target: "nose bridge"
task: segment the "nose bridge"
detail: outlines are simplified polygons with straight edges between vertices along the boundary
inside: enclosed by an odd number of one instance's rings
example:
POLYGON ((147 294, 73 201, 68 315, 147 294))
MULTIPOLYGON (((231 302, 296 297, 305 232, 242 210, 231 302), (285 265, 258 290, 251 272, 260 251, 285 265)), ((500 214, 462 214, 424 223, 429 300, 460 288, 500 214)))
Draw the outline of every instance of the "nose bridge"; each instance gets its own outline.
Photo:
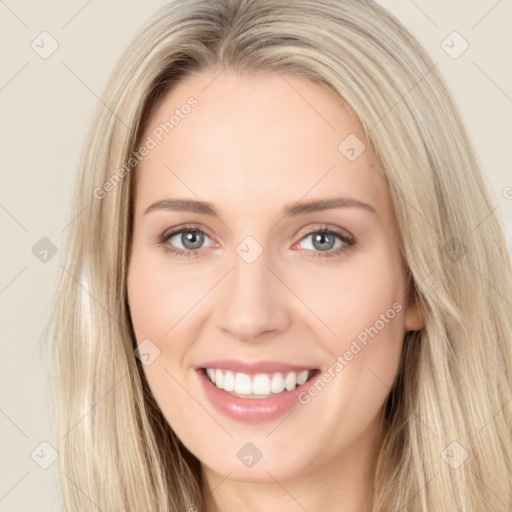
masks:
POLYGON ((222 296, 217 304, 217 326, 226 333, 240 340, 248 341, 257 338, 262 332, 277 331, 285 327, 289 317, 286 306, 286 299, 283 295, 283 290, 279 290, 280 282, 269 268, 270 264, 268 260, 267 253, 260 244, 248 236, 236 249, 232 262, 232 271, 228 274, 224 283, 222 296))

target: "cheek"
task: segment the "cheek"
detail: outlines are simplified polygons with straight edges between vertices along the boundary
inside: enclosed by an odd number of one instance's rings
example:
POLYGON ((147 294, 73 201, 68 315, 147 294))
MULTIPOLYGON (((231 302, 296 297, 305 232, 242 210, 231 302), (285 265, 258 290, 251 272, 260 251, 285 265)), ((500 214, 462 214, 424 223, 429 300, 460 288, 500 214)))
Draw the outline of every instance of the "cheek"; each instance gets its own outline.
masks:
MULTIPOLYGON (((337 338, 328 344, 339 350, 348 350, 347 341, 357 340, 363 346, 370 348, 369 339, 386 338, 388 347, 395 340, 400 340, 403 333, 404 318, 403 317, 405 294, 404 284, 399 270, 392 267, 385 268, 369 268, 363 273, 359 274, 353 273, 341 282, 337 292, 330 297, 327 317, 337 338)), ((383 344, 373 344, 369 353, 378 352, 384 349, 383 344)))
MULTIPOLYGON (((363 344, 377 335, 389 338, 388 345, 396 339, 400 343, 404 330, 404 318, 406 294, 406 280, 399 254, 395 248, 383 244, 366 254, 343 262, 337 267, 333 267, 330 272, 316 276, 316 287, 313 279, 302 277, 295 279, 297 293, 321 322, 316 321, 317 333, 323 332, 321 339, 330 354, 337 355, 350 348, 352 340, 357 339, 363 344)), ((374 350, 377 351, 381 348, 375 344, 374 350)))
MULTIPOLYGON (((197 324, 193 320, 195 311, 194 306, 208 289, 209 280, 198 279, 189 271, 185 272, 175 266, 171 269, 163 257, 156 257, 142 250, 135 249, 131 258, 127 279, 127 286, 131 317, 137 344, 149 339, 152 353, 157 355, 151 363, 143 366, 144 373, 152 393, 169 424, 180 432, 186 432, 190 422, 190 417, 183 415, 181 411, 188 409, 190 414, 193 410, 189 393, 184 390, 189 384, 182 371, 191 342, 195 338, 191 325, 197 324)), ((202 411, 195 411, 199 416, 202 411)))
POLYGON ((184 373, 182 369, 190 367, 190 348, 199 337, 204 320, 203 308, 208 301, 207 292, 218 279, 219 269, 201 267, 191 271, 186 262, 183 266, 170 264, 165 254, 157 254, 135 247, 131 257, 127 280, 127 288, 132 322, 137 344, 149 339, 152 352, 158 355, 151 364, 145 365, 143 369, 153 394, 170 423, 174 426, 176 421, 180 422, 180 414, 175 418, 169 417, 176 410, 175 403, 180 403, 182 407, 190 406, 190 395, 183 391, 182 385, 189 386, 190 375, 184 373))
POLYGON ((350 271, 336 273, 323 294, 319 293, 308 295, 309 304, 315 304, 316 310, 329 329, 319 340, 330 357, 321 379, 301 397, 301 401, 311 413, 307 415, 313 428, 315 418, 322 414, 326 425, 336 426, 325 438, 341 441, 346 447, 370 425, 380 411, 388 395, 398 370, 405 332, 406 284, 399 255, 392 251, 382 251, 370 260, 351 266, 350 271), (340 425, 340 418, 350 418, 350 421, 343 421, 340 425))
POLYGON ((171 339, 174 333, 173 329, 184 319, 194 312, 194 307, 207 292, 211 285, 214 271, 205 272, 201 269, 200 273, 180 266, 170 266, 166 261, 165 256, 154 256, 135 251, 131 260, 127 280, 127 284, 131 315, 136 336, 138 342, 147 337, 153 337, 157 340, 171 339))

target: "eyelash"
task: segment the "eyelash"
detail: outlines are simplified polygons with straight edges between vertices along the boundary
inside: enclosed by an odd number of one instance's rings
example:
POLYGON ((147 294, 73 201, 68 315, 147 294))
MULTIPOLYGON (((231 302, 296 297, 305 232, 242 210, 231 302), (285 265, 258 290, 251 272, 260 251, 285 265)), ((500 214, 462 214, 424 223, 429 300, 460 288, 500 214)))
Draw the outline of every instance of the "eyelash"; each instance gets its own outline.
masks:
MULTIPOLYGON (((337 256, 356 245, 356 241, 352 238, 328 227, 321 226, 321 227, 309 232, 301 238, 301 241, 309 236, 321 233, 335 236, 345 244, 335 249, 331 249, 328 251, 317 251, 307 250, 315 253, 310 257, 333 257, 337 256)), ((169 233, 165 233, 159 237, 159 244, 163 246, 165 251, 177 256, 195 257, 199 255, 204 248, 195 249, 191 250, 171 248, 167 243, 172 237, 183 232, 193 232, 208 236, 204 230, 194 226, 184 226, 169 233)))

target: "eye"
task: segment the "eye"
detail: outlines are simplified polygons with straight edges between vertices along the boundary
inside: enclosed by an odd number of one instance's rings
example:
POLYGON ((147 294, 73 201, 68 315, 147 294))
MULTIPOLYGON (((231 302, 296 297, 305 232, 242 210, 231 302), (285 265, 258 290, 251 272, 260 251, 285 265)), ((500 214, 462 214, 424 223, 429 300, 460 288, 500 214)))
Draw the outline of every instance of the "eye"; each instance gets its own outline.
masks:
POLYGON ((355 239, 347 234, 339 232, 330 228, 323 228, 323 227, 309 233, 304 237, 301 240, 311 239, 306 249, 313 251, 312 257, 330 257, 339 255, 344 252, 349 248, 355 245, 355 239))
MULTIPOLYGON (((159 243, 163 246, 166 251, 178 256, 198 256, 202 251, 208 247, 203 246, 206 238, 211 239, 202 229, 194 226, 184 226, 165 233, 159 238, 159 243)), ((311 238, 310 246, 305 249, 313 252, 312 257, 330 257, 339 255, 356 244, 355 239, 347 234, 335 230, 327 227, 321 227, 316 230, 310 232, 300 240, 302 241, 311 238)), ((293 247, 297 247, 296 243, 293 247)))
POLYGON ((166 251, 181 256, 196 256, 206 247, 202 247, 205 241, 205 238, 209 238, 207 234, 202 230, 193 226, 186 226, 163 234, 159 241, 166 251))

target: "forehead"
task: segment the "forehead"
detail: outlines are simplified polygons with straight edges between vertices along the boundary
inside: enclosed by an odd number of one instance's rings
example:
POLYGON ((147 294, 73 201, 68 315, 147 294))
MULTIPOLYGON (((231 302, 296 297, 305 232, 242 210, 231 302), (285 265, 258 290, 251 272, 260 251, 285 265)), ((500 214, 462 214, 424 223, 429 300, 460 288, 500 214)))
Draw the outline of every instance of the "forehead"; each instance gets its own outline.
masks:
POLYGON ((386 201, 385 183, 376 169, 375 160, 361 126, 337 95, 326 86, 291 75, 274 73, 240 74, 230 70, 209 70, 190 76, 178 83, 166 96, 151 119, 143 139, 151 138, 155 145, 137 167, 137 195, 156 201, 165 193, 199 197, 206 200, 227 201, 238 206, 263 198, 269 202, 285 203, 303 198, 314 199, 338 192, 355 196, 378 205, 386 201))

